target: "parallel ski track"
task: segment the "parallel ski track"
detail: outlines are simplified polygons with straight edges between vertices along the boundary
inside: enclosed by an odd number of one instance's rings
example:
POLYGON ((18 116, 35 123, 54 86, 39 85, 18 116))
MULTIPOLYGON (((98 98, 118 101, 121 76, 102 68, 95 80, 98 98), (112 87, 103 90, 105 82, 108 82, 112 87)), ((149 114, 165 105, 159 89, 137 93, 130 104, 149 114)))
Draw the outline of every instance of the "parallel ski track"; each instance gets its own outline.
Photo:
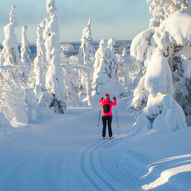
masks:
MULTIPOLYGON (((100 143, 99 145, 95 145, 97 146, 93 149, 92 150, 90 156, 90 163, 91 167, 98 178, 112 191, 116 191, 116 190, 112 185, 111 187, 111 183, 109 183, 104 177, 106 176, 100 175, 100 174, 96 169, 94 161, 95 158, 94 157, 96 151, 100 148, 100 143)), ((101 145, 102 147, 102 144, 101 145)), ((102 172, 103 174, 103 171, 102 172)))
MULTIPOLYGON (((116 179, 104 166, 101 160, 101 150, 103 145, 99 145, 93 152, 91 156, 92 158, 92 163, 94 166, 95 171, 97 172, 96 174, 100 177, 104 178, 105 183, 107 183, 111 190, 114 191, 120 191, 118 190, 122 191, 125 190, 127 191, 127 188, 122 184, 118 181, 116 179), (116 186, 111 186, 111 182, 114 185, 116 186), (101 170, 96 170, 99 169, 101 170)), ((111 144, 111 139, 110 141, 106 141, 107 144, 104 144, 104 146, 107 146, 111 144)))
MULTIPOLYGON (((117 183, 114 177, 113 177, 108 173, 105 170, 102 166, 100 160, 100 150, 103 145, 107 142, 107 139, 104 143, 104 140, 102 141, 97 142, 90 146, 83 152, 81 160, 81 164, 82 170, 84 174, 89 181, 94 187, 95 189, 99 191, 103 191, 103 188, 100 188, 100 187, 96 181, 91 178, 91 176, 92 174, 88 172, 86 165, 90 164, 91 169, 92 171, 99 180, 106 186, 107 190, 116 191, 120 190, 118 185, 119 185, 118 181, 117 183), (104 169, 99 172, 97 169, 97 164, 102 169, 104 169), (116 186, 112 186, 111 183, 113 184, 114 181, 116 186), (97 158, 96 155, 97 151, 99 154, 97 158), (116 189, 115 187, 117 186, 118 186, 116 189), (86 162, 87 161, 89 162, 86 162)), ((122 186, 123 185, 120 185, 120 189, 122 186)))
MULTIPOLYGON (((98 158, 99 162, 99 163, 104 172, 108 174, 112 179, 116 181, 115 178, 110 172, 104 165, 101 159, 101 155, 99 151, 99 157, 98 155, 99 159, 98 158)), ((121 186, 126 186, 124 185, 123 185, 120 183, 121 186)))
MULTIPOLYGON (((100 162, 98 162, 102 169, 103 169, 103 173, 104 172, 112 178, 112 182, 115 181, 115 183, 119 186, 117 187, 121 189, 117 189, 121 191, 124 190, 128 191, 128 188, 126 188, 126 185, 122 183, 121 183, 115 179, 116 178, 112 175, 111 171, 108 170, 104 165, 102 160, 101 159, 101 154, 99 151, 98 161, 100 162)), ((135 180, 134 178, 130 177, 128 179, 128 185, 135 185, 137 184, 135 180)), ((139 191, 139 190, 141 191, 142 189, 137 185, 137 186, 136 190, 139 191)))
POLYGON ((88 180, 93 186, 96 190, 101 191, 103 190, 98 186, 98 185, 91 177, 91 176, 88 172, 86 168, 86 155, 88 151, 89 150, 93 148, 95 146, 101 142, 99 141, 95 143, 94 144, 89 146, 83 153, 81 159, 81 166, 83 173, 88 180))

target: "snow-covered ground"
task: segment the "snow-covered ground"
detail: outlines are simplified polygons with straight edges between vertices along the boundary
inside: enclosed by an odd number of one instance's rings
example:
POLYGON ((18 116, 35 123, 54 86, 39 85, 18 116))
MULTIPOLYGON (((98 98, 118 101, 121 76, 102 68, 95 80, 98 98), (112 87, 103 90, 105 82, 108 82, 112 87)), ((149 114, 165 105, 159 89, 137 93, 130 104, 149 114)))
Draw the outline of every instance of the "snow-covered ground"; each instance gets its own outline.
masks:
POLYGON ((151 15, 150 28, 137 35, 132 41, 129 55, 127 54, 129 46, 125 46, 122 55, 115 51, 117 47, 114 38, 100 40, 99 46, 95 54, 90 19, 82 33, 81 44, 78 55, 70 56, 65 52, 75 51, 75 47, 67 45, 60 47, 59 30, 55 0, 46 0, 46 8, 48 16, 37 26, 36 55, 33 61, 27 38, 27 26, 23 26, 22 33, 21 51, 19 55, 17 37, 15 30, 18 26, 15 11, 16 6, 12 6, 9 17, 9 22, 4 28, 5 37, 0 55, 0 191, 47 191, 51 190, 60 191, 103 191, 146 190, 179 191, 191 190, 191 148, 191 128, 186 126, 191 126, 191 44, 191 0, 160 0, 147 0, 151 15), (97 127, 99 109, 97 102, 106 92, 120 100, 118 104, 118 112, 120 128, 117 128, 115 113, 113 119, 113 129, 115 138, 111 140, 101 138, 102 126, 97 127), (86 105, 90 107, 81 107, 86 105))
POLYGON ((39 119, 30 123, 29 128, 6 128, 1 130, 0 137, 0 191, 66 191, 92 191, 96 190, 101 191, 148 190, 154 190, 183 191, 190 190, 191 184, 190 180, 191 178, 191 129, 189 128, 176 132, 165 133, 155 130, 151 130, 141 135, 131 136, 131 128, 134 122, 134 119, 125 107, 126 99, 118 104, 118 113, 120 128, 116 128, 116 119, 114 110, 113 129, 116 138, 111 140, 102 140, 101 135, 101 120, 98 128, 97 123, 99 109, 87 108, 70 108, 65 115, 58 115, 41 111, 38 112, 39 119))

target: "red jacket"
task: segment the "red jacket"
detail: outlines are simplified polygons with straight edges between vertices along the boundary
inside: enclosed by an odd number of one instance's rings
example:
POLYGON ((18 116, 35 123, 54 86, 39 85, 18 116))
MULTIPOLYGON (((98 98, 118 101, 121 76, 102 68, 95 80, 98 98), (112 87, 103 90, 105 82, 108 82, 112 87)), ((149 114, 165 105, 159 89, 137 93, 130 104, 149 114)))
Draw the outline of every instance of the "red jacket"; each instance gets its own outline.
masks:
POLYGON ((102 106, 102 116, 112 116, 112 106, 116 106, 116 100, 112 101, 109 99, 110 100, 103 99, 105 100, 100 100, 99 103, 100 106, 102 106))

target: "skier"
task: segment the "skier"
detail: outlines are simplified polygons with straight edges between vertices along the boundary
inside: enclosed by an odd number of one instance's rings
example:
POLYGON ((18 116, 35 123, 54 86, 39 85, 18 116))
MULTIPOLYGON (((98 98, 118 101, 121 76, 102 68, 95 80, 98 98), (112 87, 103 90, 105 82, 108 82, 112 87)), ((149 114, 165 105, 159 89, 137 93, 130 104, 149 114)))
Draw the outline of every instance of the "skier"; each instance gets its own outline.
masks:
POLYGON ((108 127, 109 139, 113 138, 112 135, 112 130, 111 126, 112 120, 112 106, 116 106, 116 97, 113 97, 113 100, 115 101, 111 101, 110 98, 109 94, 105 94, 105 98, 104 100, 103 96, 99 102, 99 105, 102 106, 102 120, 103 126, 102 135, 103 139, 105 139, 106 133, 106 126, 108 122, 108 127))

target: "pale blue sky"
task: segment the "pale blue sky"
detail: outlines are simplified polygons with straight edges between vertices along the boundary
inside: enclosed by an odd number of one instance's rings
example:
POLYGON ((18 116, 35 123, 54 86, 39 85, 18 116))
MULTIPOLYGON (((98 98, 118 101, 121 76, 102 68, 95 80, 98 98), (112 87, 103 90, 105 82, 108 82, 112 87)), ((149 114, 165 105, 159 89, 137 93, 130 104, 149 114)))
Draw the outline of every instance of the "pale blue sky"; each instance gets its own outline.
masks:
MULTIPOLYGON (((109 39, 107 38, 113 37, 119 40, 130 40, 137 34, 148 27, 150 17, 146 0, 56 0, 57 11, 57 15, 59 20, 60 31, 61 35, 61 40, 65 42, 69 42, 80 41, 81 36, 81 32, 83 28, 87 23, 89 17, 93 18, 92 19, 92 31, 94 40, 100 40, 104 38, 109 39)), ((8 23, 10 8, 12 4, 16 4, 16 15, 19 26, 17 30, 18 39, 20 42, 20 29, 24 24, 28 25, 28 38, 31 43, 36 42, 36 28, 39 23, 47 16, 46 9, 46 0, 0 0, 0 44, 4 38, 3 31, 3 26, 8 23)))

